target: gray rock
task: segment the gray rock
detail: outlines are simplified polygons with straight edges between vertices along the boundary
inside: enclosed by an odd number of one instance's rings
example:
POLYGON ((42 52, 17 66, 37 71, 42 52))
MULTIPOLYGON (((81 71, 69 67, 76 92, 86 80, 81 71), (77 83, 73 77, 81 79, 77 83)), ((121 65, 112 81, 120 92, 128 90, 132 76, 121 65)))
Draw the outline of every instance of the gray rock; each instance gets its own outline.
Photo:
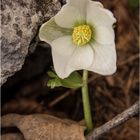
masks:
POLYGON ((3 0, 1 4, 1 34, 1 83, 2 85, 5 81, 6 83, 7 78, 13 75, 13 74, 21 69, 24 62, 25 58, 28 53, 28 49, 31 41, 33 39, 37 32, 40 25, 51 17, 55 15, 60 9, 61 6, 59 2, 55 0, 7 0, 3 0))

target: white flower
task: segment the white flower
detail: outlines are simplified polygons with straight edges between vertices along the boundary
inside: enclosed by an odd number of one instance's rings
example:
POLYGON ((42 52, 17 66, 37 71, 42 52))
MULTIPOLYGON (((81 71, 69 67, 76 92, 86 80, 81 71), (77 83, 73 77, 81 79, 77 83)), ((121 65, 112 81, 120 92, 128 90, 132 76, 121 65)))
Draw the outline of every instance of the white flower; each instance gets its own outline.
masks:
POLYGON ((109 10, 105 9, 101 3, 93 1, 85 0, 68 0, 67 5, 63 6, 59 13, 41 26, 39 34, 40 39, 50 44, 52 48, 52 52, 54 67, 57 74, 60 78, 65 78, 69 76, 73 71, 84 69, 98 73, 104 75, 108 75, 113 74, 116 70, 116 52, 115 48, 113 24, 116 20, 113 15, 109 10))

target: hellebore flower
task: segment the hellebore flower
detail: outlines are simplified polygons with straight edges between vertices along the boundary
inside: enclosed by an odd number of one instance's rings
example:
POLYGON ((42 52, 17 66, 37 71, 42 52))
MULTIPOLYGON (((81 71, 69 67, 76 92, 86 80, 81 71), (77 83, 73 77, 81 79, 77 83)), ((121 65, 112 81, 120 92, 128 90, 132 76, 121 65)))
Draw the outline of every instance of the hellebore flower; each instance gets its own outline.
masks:
POLYGON ((67 77, 74 71, 79 70, 83 70, 81 69, 92 71, 104 75, 108 75, 113 74, 116 70, 116 59, 115 40, 114 42, 115 37, 113 28, 113 24, 117 21, 116 20, 111 12, 103 7, 103 5, 99 2, 92 1, 88 0, 68 0, 66 5, 64 5, 58 14, 53 17, 47 22, 42 25, 39 32, 39 36, 41 40, 46 42, 50 44, 52 48, 52 54, 54 66, 56 72, 59 77, 63 79, 67 77))

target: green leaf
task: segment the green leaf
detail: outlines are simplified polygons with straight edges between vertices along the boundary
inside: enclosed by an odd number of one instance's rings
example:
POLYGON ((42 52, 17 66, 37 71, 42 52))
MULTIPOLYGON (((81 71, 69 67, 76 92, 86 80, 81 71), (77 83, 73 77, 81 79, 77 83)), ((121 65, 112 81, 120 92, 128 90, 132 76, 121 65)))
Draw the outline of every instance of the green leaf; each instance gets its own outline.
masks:
POLYGON ((54 72, 50 71, 48 71, 47 74, 52 78, 58 77, 54 72))
POLYGON ((128 0, 128 3, 130 7, 137 8, 139 5, 139 0, 128 0))
POLYGON ((54 72, 50 71, 49 70, 48 74, 52 79, 49 80, 47 84, 47 86, 53 88, 62 86, 63 87, 75 89, 81 87, 82 85, 82 79, 81 75, 77 72, 73 72, 68 78, 62 79, 57 76, 54 72))
POLYGON ((57 79, 53 79, 48 81, 47 86, 53 89, 53 88, 61 86, 61 81, 60 80, 56 78, 57 79))
POLYGON ((82 80, 81 75, 77 72, 73 72, 68 78, 62 79, 61 80, 62 85, 63 87, 72 88, 77 88, 82 86, 82 80))

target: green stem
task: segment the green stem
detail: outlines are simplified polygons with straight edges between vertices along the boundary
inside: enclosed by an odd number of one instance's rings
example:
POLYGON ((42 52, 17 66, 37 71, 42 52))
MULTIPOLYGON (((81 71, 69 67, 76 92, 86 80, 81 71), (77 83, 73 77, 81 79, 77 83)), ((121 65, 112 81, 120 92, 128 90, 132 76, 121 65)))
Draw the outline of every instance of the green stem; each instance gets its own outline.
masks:
POLYGON ((84 70, 83 73, 83 79, 82 94, 83 106, 84 112, 84 116, 87 128, 87 131, 90 132, 93 128, 92 120, 91 111, 89 100, 88 87, 88 80, 87 82, 88 78, 88 71, 84 70))

